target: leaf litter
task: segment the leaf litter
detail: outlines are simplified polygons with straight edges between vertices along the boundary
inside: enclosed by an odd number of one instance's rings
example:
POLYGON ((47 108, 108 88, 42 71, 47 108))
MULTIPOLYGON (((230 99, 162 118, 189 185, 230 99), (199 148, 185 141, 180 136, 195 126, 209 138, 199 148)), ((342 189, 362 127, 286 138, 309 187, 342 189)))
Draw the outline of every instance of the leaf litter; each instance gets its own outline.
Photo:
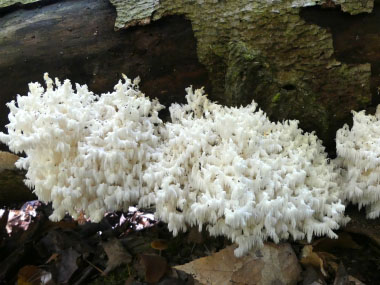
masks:
POLYGON ((252 260, 248 256, 236 260, 234 256, 228 253, 231 249, 229 241, 222 237, 214 238, 194 228, 173 238, 165 225, 155 220, 152 209, 141 210, 131 206, 127 212, 106 213, 102 221, 96 224, 84 218, 80 221, 75 221, 67 216, 60 222, 50 222, 47 217, 51 214, 51 207, 36 201, 28 201, 18 209, 0 209, 0 284, 73 284, 124 284, 128 285, 149 284, 263 284, 264 272, 269 272, 285 285, 291 273, 301 271, 295 284, 365 284, 377 284, 380 279, 380 248, 376 240, 376 233, 368 227, 361 234, 360 227, 338 232, 339 239, 318 238, 309 244, 305 242, 274 244, 266 243, 264 249, 250 253, 252 260), (278 267, 270 267, 277 263, 278 267))

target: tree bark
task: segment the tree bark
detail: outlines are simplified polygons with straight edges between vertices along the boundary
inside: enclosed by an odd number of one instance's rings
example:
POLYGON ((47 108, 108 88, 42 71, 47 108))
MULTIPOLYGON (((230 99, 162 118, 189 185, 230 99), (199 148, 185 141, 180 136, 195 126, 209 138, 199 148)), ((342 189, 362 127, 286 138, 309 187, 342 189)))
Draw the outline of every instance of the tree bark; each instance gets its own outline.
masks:
MULTIPOLYGON (((63 1, 43 1, 41 6, 28 6, 24 9, 6 10, 0 18, 0 75, 2 87, 0 97, 0 130, 5 131, 8 111, 4 104, 15 98, 17 94, 26 95, 28 88, 28 82, 43 82, 43 73, 48 72, 51 77, 57 77, 62 80, 68 78, 74 83, 87 84, 90 90, 98 94, 111 91, 123 73, 132 78, 141 76, 140 89, 152 98, 158 98, 162 104, 169 105, 173 102, 184 102, 185 88, 191 85, 195 87, 209 86, 206 69, 199 63, 196 52, 196 43, 190 22, 179 16, 169 17, 145 27, 134 27, 126 31, 114 31, 116 12, 113 6, 106 0, 65 0, 63 1)), ((2 149, 7 149, 2 145, 2 149)))

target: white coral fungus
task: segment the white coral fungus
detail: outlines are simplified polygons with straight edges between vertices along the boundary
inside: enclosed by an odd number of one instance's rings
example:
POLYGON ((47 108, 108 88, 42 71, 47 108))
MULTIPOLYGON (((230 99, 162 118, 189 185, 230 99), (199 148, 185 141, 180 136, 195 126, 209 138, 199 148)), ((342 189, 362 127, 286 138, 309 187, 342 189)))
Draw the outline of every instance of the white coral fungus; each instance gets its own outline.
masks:
MULTIPOLYGON (((270 238, 275 242, 287 238, 301 239, 305 237, 310 241, 311 235, 337 237, 332 230, 338 228, 339 224, 348 221, 343 215, 345 207, 340 203, 337 185, 334 181, 336 175, 332 165, 328 163, 324 149, 314 134, 303 134, 296 121, 287 121, 283 123, 272 123, 261 110, 257 111, 255 102, 246 107, 234 108, 224 107, 209 101, 200 89, 194 92, 189 87, 187 97, 188 104, 183 106, 174 103, 170 109, 172 123, 166 123, 166 136, 163 141, 163 158, 159 162, 151 164, 144 175, 144 180, 155 189, 156 201, 156 214, 158 218, 168 223, 169 230, 175 235, 181 230, 186 230, 188 225, 206 226, 211 235, 225 235, 238 244, 235 254, 241 256, 254 246, 261 246, 264 240, 270 238)), ((142 197, 140 204, 145 206, 145 201, 142 197)))
POLYGON ((334 166, 327 161, 323 147, 314 134, 302 133, 295 120, 282 123, 272 123, 261 110, 256 110, 256 103, 240 108, 229 108, 210 102, 201 90, 187 89, 187 105, 173 104, 170 109, 172 122, 164 125, 158 117, 158 110, 163 107, 156 101, 151 101, 138 90, 137 83, 126 78, 124 83, 120 81, 113 92, 98 96, 88 91, 87 87, 76 85, 76 92, 67 79, 62 85, 56 78, 55 83, 45 74, 46 90, 37 83, 30 84, 29 96, 19 97, 7 105, 10 109, 8 134, 0 133, 0 140, 8 144, 13 152, 26 152, 26 157, 18 161, 17 166, 27 169, 26 182, 43 202, 52 202, 54 211, 50 219, 61 220, 66 212, 77 219, 79 212, 94 221, 100 221, 105 211, 123 209, 137 203, 141 206, 156 205, 156 216, 165 222, 174 235, 190 226, 206 227, 211 235, 225 235, 240 246, 234 252, 239 257, 254 246, 260 246, 268 237, 277 242, 281 239, 311 239, 313 235, 326 235, 336 237, 333 230, 348 220, 343 215, 344 207, 339 200, 334 166))
POLYGON ((133 82, 126 77, 116 85, 114 92, 98 96, 88 91, 87 86, 76 85, 76 92, 68 79, 62 85, 57 78, 54 83, 45 73, 46 90, 38 83, 30 83, 28 96, 17 96, 17 100, 7 104, 10 109, 8 129, 8 135, 1 133, 0 140, 8 144, 9 148, 16 153, 24 151, 27 157, 17 161, 17 166, 27 169, 25 183, 34 190, 39 199, 45 202, 52 202, 54 211, 50 219, 60 221, 67 212, 76 219, 81 212, 94 221, 99 221, 107 210, 127 209, 129 205, 136 204, 141 194, 146 190, 141 179, 141 174, 146 167, 146 163, 155 157, 155 147, 161 138, 157 134, 155 124, 161 124, 157 111, 163 107, 156 101, 151 101, 138 90, 137 81, 133 82))
POLYGON ((380 216, 380 104, 375 115, 366 115, 365 111, 357 112, 353 112, 353 125, 351 129, 346 125, 337 132, 336 140, 338 159, 341 163, 343 170, 343 192, 346 199, 354 203, 358 204, 359 208, 366 206, 367 218, 376 218, 380 216))

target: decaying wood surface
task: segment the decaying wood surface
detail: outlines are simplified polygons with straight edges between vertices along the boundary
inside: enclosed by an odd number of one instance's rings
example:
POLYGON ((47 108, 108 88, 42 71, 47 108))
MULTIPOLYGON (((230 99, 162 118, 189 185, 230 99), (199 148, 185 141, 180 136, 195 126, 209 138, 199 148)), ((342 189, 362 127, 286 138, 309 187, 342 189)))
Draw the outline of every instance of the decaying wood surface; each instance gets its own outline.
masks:
MULTIPOLYGON (((67 0, 49 2, 43 6, 26 9, 18 9, 14 11, 0 14, 0 79, 1 83, 0 104, 0 130, 5 131, 4 125, 8 124, 6 103, 15 98, 17 94, 26 95, 28 88, 28 82, 43 82, 43 73, 48 72, 51 77, 68 78, 73 82, 88 85, 90 90, 96 93, 111 91, 123 73, 132 78, 141 76, 140 89, 150 97, 159 99, 162 104, 168 105, 174 101, 184 102, 185 88, 191 85, 195 87, 208 86, 207 71, 197 60, 196 43, 190 22, 179 16, 168 17, 145 27, 137 27, 122 31, 114 31, 116 12, 114 7, 106 0, 67 0)), ((1 149, 7 149, 2 144, 1 149)))

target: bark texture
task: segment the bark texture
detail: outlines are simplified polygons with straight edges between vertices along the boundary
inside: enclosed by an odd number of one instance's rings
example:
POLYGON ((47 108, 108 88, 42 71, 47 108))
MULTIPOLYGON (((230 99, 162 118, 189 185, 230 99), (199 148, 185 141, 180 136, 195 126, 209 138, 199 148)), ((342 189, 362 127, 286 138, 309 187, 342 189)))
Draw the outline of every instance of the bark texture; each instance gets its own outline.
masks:
POLYGON ((39 0, 0 0, 0 8, 9 7, 15 5, 24 5, 33 3, 41 1, 39 0))
POLYGON ((168 105, 174 101, 184 102, 185 88, 191 85, 198 87, 209 85, 206 69, 199 63, 196 52, 196 43, 190 22, 179 16, 168 17, 144 27, 134 27, 125 31, 114 31, 116 13, 114 8, 107 0, 68 0, 64 1, 43 2, 46 4, 38 9, 20 9, 3 14, 0 18, 0 76, 2 87, 0 98, 0 123, 2 132, 7 121, 8 108, 4 105, 19 94, 26 95, 28 88, 28 83, 38 81, 43 83, 43 72, 49 72, 50 77, 68 78, 81 84, 88 84, 90 90, 96 93, 111 91, 123 73, 132 78, 141 76, 141 90, 153 98, 157 97, 161 103, 168 105))
MULTIPOLYGON (((174 101, 184 102, 185 88, 191 85, 196 87, 209 86, 206 69, 199 63, 196 51, 196 43, 190 22, 179 16, 167 17, 144 27, 134 27, 125 31, 114 31, 116 12, 114 8, 107 0, 71 0, 69 1, 42 1, 42 6, 26 5, 24 10, 22 5, 12 6, 12 9, 0 10, 0 80, 1 84, 0 103, 0 121, 1 131, 6 131, 5 126, 8 122, 7 115, 9 111, 5 104, 15 98, 17 94, 26 95, 28 88, 28 83, 37 81, 43 83, 43 72, 49 72, 50 77, 69 78, 74 82, 88 85, 90 90, 96 93, 112 91, 113 87, 121 77, 121 73, 127 74, 131 79, 139 75, 142 79, 140 89, 152 98, 156 97, 164 104, 168 105, 174 101)), ((0 173, 0 205, 8 205, 34 199, 34 195, 23 183, 24 173, 13 169, 7 169, 0 173)), ((7 150, 6 146, 0 143, 0 149, 7 150)), ((0 167, 2 161, 0 156, 0 167)))
MULTIPOLYGON (((157 20, 168 15, 183 15, 191 21, 197 43, 197 51, 200 62, 206 66, 212 83, 212 97, 225 104, 232 105, 248 104, 253 98, 273 119, 299 119, 304 130, 315 131, 329 145, 333 144, 336 130, 350 117, 350 111, 366 108, 371 101, 370 83, 371 67, 368 63, 354 64, 347 64, 338 60, 334 54, 333 38, 330 31, 317 25, 305 21, 300 15, 301 8, 319 5, 328 8, 339 8, 354 15, 365 12, 371 12, 373 8, 373 1, 321 1, 299 0, 267 1, 248 0, 238 1, 223 1, 207 0, 189 1, 163 0, 158 3, 152 1, 136 1, 135 6, 145 10, 148 6, 153 11, 149 20, 157 20)), ((118 0, 109 0, 115 5, 118 15, 115 24, 116 28, 128 27, 142 18, 133 18, 135 9, 131 11, 126 1, 118 0)), ((149 22, 144 14, 144 22, 149 22)))
MULTIPOLYGON (((51 76, 68 77, 80 83, 88 83, 94 92, 101 92, 111 88, 120 77, 121 72, 133 77, 138 75, 142 76, 142 90, 152 97, 158 97, 165 104, 183 100, 183 88, 191 84, 197 86, 206 85, 211 98, 224 104, 233 105, 248 104, 253 98, 274 120, 299 119, 304 130, 316 132, 330 150, 334 150, 335 131, 351 118, 350 111, 368 108, 377 89, 376 81, 380 78, 380 61, 372 56, 374 52, 364 41, 356 42, 365 46, 360 52, 370 56, 371 60, 350 60, 350 44, 345 36, 353 25, 351 19, 371 17, 374 7, 374 1, 346 0, 286 0, 278 1, 260 0, 225 1, 209 0, 184 1, 170 0, 137 0, 133 1, 115 0, 53 0, 2 0, 0 8, 17 7, 0 18, 0 75, 5 88, 0 100, 2 106, 18 93, 25 94, 27 82, 40 80, 43 72, 50 71, 51 76), (346 19, 337 33, 336 25, 322 26, 331 11, 343 14, 346 19), (311 7, 321 7, 316 21, 311 21, 301 15, 311 7), (41 9, 15 9, 21 7, 33 7, 33 3, 40 3, 41 9)), ((377 31, 365 38, 373 45, 377 45, 379 35, 377 31)), ((5 125, 7 116, 2 113, 0 119, 1 126, 5 125)))

